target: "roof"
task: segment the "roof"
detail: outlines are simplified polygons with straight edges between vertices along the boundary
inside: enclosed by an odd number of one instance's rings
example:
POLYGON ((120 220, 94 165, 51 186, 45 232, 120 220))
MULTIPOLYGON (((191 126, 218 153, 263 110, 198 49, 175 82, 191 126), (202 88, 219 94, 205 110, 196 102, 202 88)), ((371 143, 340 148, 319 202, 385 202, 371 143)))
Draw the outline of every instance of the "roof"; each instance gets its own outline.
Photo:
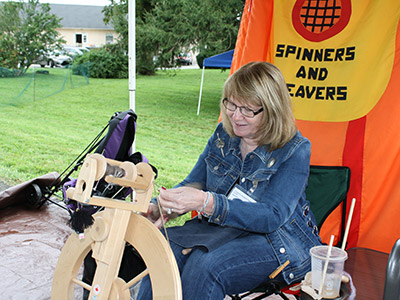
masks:
POLYGON ((232 58, 233 58, 234 50, 231 50, 226 52, 209 57, 204 59, 203 64, 204 67, 213 68, 231 68, 232 58))
POLYGON ((51 8, 50 12, 63 19, 61 21, 62 28, 103 29, 113 30, 112 24, 105 25, 103 20, 104 16, 102 12, 103 6, 77 5, 55 4, 49 4, 50 8, 51 8))

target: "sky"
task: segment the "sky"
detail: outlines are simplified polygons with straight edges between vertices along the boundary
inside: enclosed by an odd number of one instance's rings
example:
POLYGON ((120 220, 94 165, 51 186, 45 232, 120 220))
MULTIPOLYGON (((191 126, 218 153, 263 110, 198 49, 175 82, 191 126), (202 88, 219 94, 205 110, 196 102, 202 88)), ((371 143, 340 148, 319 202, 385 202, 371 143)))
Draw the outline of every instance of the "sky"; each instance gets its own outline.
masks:
MULTIPOLYGON (((65 4, 84 5, 90 5, 103 6, 108 5, 110 1, 108 0, 39 0, 40 3, 46 3, 61 4, 65 4)), ((6 0, 0 0, 1 1, 8 1, 6 0)))

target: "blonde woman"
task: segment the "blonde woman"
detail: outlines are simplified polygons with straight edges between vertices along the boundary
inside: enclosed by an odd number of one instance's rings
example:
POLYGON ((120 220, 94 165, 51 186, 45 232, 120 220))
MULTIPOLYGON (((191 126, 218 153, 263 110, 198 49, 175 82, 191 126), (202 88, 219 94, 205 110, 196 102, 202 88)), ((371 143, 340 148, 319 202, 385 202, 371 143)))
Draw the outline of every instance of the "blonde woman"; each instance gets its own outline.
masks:
MULTIPOLYGON (((183 298, 187 300, 202 299, 216 300, 224 299, 225 295, 244 292, 256 287, 268 279, 268 275, 285 262, 291 261, 277 277, 289 283, 302 279, 310 269, 310 248, 321 243, 315 221, 305 197, 310 161, 310 142, 297 131, 291 107, 291 100, 283 76, 278 68, 268 62, 253 62, 243 66, 228 78, 224 86, 221 102, 222 122, 218 125, 193 169, 183 182, 172 189, 160 191, 159 201, 166 210, 181 214, 195 210, 199 211, 199 216, 179 227, 168 228, 168 234, 181 274, 183 298), (200 188, 188 187, 195 185, 200 188)), ((149 279, 144 279, 139 294, 139 299, 152 299, 149 279)))

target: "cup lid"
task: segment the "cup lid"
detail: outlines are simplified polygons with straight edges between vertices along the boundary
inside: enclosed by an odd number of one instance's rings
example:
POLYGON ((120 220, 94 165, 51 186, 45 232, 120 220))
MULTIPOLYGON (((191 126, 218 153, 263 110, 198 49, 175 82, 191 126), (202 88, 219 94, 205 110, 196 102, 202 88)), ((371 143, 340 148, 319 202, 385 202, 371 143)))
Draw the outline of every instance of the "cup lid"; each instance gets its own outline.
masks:
MULTIPOLYGON (((311 248, 310 251, 311 256, 312 256, 318 259, 324 260, 327 258, 328 250, 329 246, 325 245, 320 245, 322 246, 316 246, 311 248)), ((332 247, 329 259, 331 261, 343 261, 347 259, 348 257, 347 252, 337 247, 332 247)))

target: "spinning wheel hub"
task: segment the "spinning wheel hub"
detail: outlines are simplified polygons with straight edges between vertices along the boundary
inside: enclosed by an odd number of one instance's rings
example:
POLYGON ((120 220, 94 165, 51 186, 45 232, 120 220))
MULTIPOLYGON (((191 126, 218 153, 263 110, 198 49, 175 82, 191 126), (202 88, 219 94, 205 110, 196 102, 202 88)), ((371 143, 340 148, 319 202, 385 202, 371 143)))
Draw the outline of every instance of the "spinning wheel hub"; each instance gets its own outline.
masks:
POLYGON ((97 242, 101 242, 105 240, 108 236, 109 232, 109 227, 106 221, 103 217, 98 216, 98 217, 95 218, 95 222, 94 223, 92 226, 91 236, 93 240, 97 242))

